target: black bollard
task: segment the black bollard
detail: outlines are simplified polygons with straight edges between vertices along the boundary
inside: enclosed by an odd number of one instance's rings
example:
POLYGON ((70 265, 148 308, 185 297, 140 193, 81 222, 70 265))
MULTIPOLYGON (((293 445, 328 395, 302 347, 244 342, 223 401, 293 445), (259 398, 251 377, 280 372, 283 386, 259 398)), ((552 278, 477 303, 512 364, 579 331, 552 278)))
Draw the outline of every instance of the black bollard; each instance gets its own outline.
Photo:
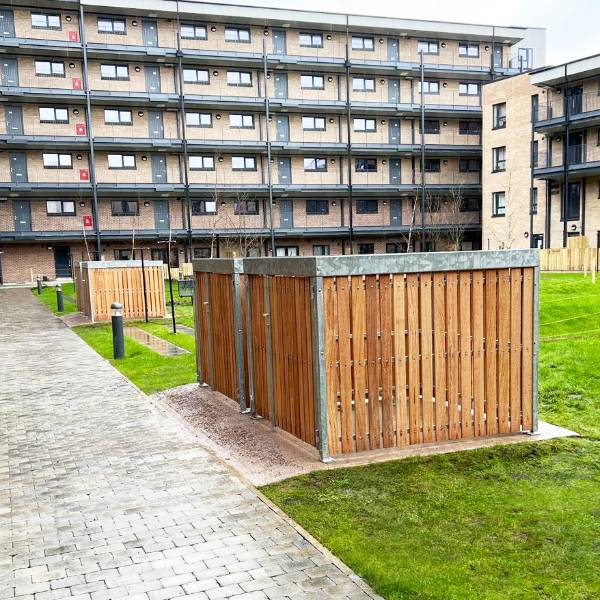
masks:
POLYGON ((64 302, 62 289, 60 285, 56 286, 57 309, 58 312, 64 312, 64 302))
POLYGON ((111 303, 111 308, 115 311, 112 317, 113 352, 114 359, 121 359, 125 358, 124 338, 123 321, 123 317, 120 312, 122 305, 117 302, 111 303))
POLYGON ((41 295, 43 290, 42 282, 41 278, 38 277, 37 282, 37 289, 38 295, 41 295))

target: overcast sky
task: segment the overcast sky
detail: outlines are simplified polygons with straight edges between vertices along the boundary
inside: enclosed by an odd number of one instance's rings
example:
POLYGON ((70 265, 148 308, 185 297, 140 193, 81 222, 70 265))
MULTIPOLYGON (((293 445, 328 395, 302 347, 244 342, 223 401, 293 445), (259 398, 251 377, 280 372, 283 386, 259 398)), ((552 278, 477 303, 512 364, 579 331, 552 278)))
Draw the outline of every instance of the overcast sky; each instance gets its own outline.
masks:
POLYGON ((220 0, 224 3, 283 8, 290 8, 382 16, 437 20, 496 25, 543 27, 547 29, 547 64, 556 64, 594 54, 600 53, 600 42, 598 34, 600 19, 600 0, 502 0, 498 1, 474 0, 420 0, 413 2, 397 0, 220 0))

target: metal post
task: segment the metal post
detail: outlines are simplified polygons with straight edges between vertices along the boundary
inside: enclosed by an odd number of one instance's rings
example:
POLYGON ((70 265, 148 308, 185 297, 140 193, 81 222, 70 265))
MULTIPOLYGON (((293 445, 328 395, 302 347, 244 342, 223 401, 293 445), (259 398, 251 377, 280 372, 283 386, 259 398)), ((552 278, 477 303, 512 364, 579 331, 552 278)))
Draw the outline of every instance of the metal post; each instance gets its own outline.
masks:
POLYGON ((263 276, 264 303, 265 309, 263 316, 265 319, 266 345, 267 359, 267 373, 268 395, 269 418, 272 430, 277 426, 275 422, 276 416, 275 408, 274 387, 273 358, 272 353, 272 340, 271 317, 270 294, 270 276, 263 276))
POLYGON ((569 84, 567 73, 567 65, 565 65, 564 70, 565 83, 564 90, 564 99, 563 97, 565 120, 565 131, 563 143, 563 178, 564 176, 563 187, 562 201, 563 207, 563 247, 566 248, 568 239, 568 223, 567 219, 569 188, 569 149, 570 127, 569 84))
POLYGON ((347 155, 348 167, 347 171, 348 183, 348 212, 349 240, 350 254, 354 254, 353 205, 353 190, 352 167, 352 156, 351 119, 350 76, 349 37, 349 32, 348 19, 347 17, 346 30, 346 107, 347 135, 347 155))
POLYGON ((212 317, 210 300, 209 279, 209 273, 205 272, 204 274, 205 280, 205 298, 204 303, 206 307, 207 321, 207 337, 208 343, 207 354, 210 364, 210 377, 211 375, 210 385, 213 386, 215 379, 215 371, 213 347, 212 330, 212 317))
POLYGON ((325 335, 324 312, 323 277, 311 277, 311 303, 313 370, 315 409, 315 418, 317 433, 317 444, 322 462, 331 462, 328 445, 328 423, 325 355, 325 335))
POLYGON ((424 91, 424 65, 423 52, 422 49, 419 53, 420 57, 420 79, 421 91, 420 96, 421 106, 420 108, 421 116, 420 120, 421 124, 421 205, 420 209, 421 215, 421 252, 425 251, 425 206, 426 196, 425 173, 425 114, 424 91))
POLYGON ((201 338, 201 333, 200 335, 202 313, 201 310, 201 300, 199 297, 199 291, 198 280, 201 275, 202 274, 194 272, 194 322, 195 328, 196 350, 197 380, 199 385, 202 385, 204 381, 204 376, 202 364, 202 357, 201 353, 202 351, 200 342, 201 338))
POLYGON ((249 277, 246 282, 246 324, 247 346, 248 381, 250 406, 250 412, 252 417, 256 417, 256 407, 254 389, 253 351, 253 335, 252 312, 251 291, 249 277))
POLYGON ((41 295, 43 291, 42 279, 38 275, 37 282, 37 291, 38 295, 41 295))
POLYGON ((532 433, 538 432, 538 374, 539 352, 539 345, 538 341, 539 331, 539 303, 540 281, 540 266, 534 267, 534 286, 533 291, 534 295, 533 302, 533 317, 534 321, 533 326, 533 399, 532 422, 532 433))
POLYGON ((57 310, 59 312, 64 312, 64 302, 62 289, 60 285, 57 285, 56 288, 57 310))
POLYGON ((143 294, 144 304, 145 322, 148 322, 148 310, 147 299, 146 276, 145 272, 144 253, 144 249, 142 248, 140 249, 141 255, 141 262, 142 276, 143 294))
MULTIPOLYGON (((171 271, 169 262, 167 260, 167 266, 169 285, 170 295, 171 309, 172 325, 173 333, 176 334, 177 332, 176 327, 176 323, 174 305, 173 289, 171 271)), ((170 253, 170 249, 168 252, 170 253)))
POLYGON ((235 346, 237 379, 237 394, 241 413, 246 413, 250 412, 246 405, 245 380, 243 341, 244 330, 243 329, 242 303, 241 284, 241 277, 240 273, 233 273, 234 311, 235 346))
POLYGON ((114 359, 121 359, 125 358, 125 356, 123 322, 123 317, 120 311, 123 306, 118 302, 111 303, 111 308, 115 311, 112 318, 113 353, 114 359))
POLYGON ((271 255, 275 257, 275 242, 273 216, 273 197, 271 161, 272 157, 270 135, 270 126, 269 122, 270 116, 270 112, 269 93, 267 84, 268 70, 268 63, 266 45, 266 39, 263 39, 263 63, 264 85, 265 117, 266 118, 265 129, 267 152, 267 169, 269 204, 269 223, 271 250, 271 255))

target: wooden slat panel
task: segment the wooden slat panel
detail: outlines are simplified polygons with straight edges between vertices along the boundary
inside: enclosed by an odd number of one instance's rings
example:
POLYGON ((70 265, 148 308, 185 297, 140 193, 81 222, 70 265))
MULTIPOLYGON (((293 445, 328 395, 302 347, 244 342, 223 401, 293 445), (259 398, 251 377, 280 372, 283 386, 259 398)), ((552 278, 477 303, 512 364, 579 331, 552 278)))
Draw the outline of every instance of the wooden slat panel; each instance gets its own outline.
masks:
POLYGON ((364 281, 362 276, 353 276, 351 280, 352 316, 352 341, 353 377, 355 420, 355 439, 356 451, 369 450, 369 429, 366 399, 367 379, 367 355, 365 338, 366 332, 366 297, 364 281))
POLYGON ((459 405, 459 367, 460 363, 459 356, 460 349, 459 342, 458 292, 458 273, 451 272, 446 275, 446 313, 447 335, 447 392, 449 429, 448 434, 449 439, 459 439, 461 432, 459 405))
POLYGON ((338 319, 337 296, 334 277, 323 277, 325 321, 325 348, 327 403, 328 433, 329 452, 332 456, 341 453, 339 411, 337 407, 338 395, 340 388, 338 361, 337 327, 338 319))
POLYGON ((432 347, 433 343, 432 300, 432 279, 430 273, 423 273, 420 277, 420 319, 421 341, 421 378, 422 400, 421 404, 422 416, 423 442, 429 442, 434 440, 434 418, 433 395, 433 372, 432 347))
POLYGON ((393 381, 394 371, 392 362, 393 358, 393 319, 392 298, 393 290, 390 275, 382 274, 379 281, 380 315, 381 383, 381 391, 383 446, 387 448, 396 446, 395 425, 395 416, 393 390, 393 381))
POLYGON ((494 270, 488 270, 485 275, 485 378, 484 376, 485 392, 486 434, 491 435, 498 433, 497 377, 497 272, 494 270))
POLYGON ((461 424, 461 437, 465 438, 473 437, 472 394, 472 372, 471 333, 471 272, 460 272, 459 277, 460 326, 460 370, 461 424))
POLYGON ((343 454, 354 451, 353 439, 354 435, 352 401, 352 378, 350 329, 351 325, 349 281, 347 277, 338 277, 336 281, 338 320, 338 346, 339 358, 340 392, 341 444, 343 454))
POLYGON ((510 380, 510 353, 509 349, 510 337, 510 273, 508 269, 498 270, 497 312, 498 316, 497 327, 498 346, 497 361, 497 373, 498 433, 506 433, 510 431, 509 422, 510 380))
POLYGON ((530 431, 533 427, 533 347, 534 291, 534 272, 533 268, 524 268, 523 273, 522 302, 522 420, 523 430, 530 431))
POLYGON ((394 274, 393 279, 393 291, 394 360, 395 397, 396 401, 396 438, 398 447, 409 444, 409 414, 407 392, 407 345, 405 332, 407 328, 406 301, 406 285, 404 275, 394 274))
POLYGON ((378 318, 379 294, 377 278, 375 275, 367 275, 365 282, 365 288, 367 304, 367 381, 369 401, 369 445, 372 450, 382 446, 381 425, 381 415, 379 401, 379 342, 378 338, 379 328, 378 318))
POLYGON ((517 433, 521 428, 521 364, 522 360, 521 349, 521 321, 522 299, 521 285, 522 269, 511 269, 511 306, 510 337, 510 370, 511 374, 510 391, 510 430, 517 433))
POLYGON ((407 276, 408 332, 408 384, 409 410, 410 444, 416 444, 422 442, 421 431, 420 394, 420 355, 419 332, 419 279, 417 274, 410 274, 407 276))
POLYGON ((474 271, 472 275, 472 304, 471 308, 472 320, 473 346, 473 395, 474 417, 474 434, 476 438, 485 435, 485 385, 484 318, 485 320, 484 305, 485 292, 484 287, 484 273, 481 271, 474 271))
POLYGON ((446 387, 446 369, 447 365, 446 352, 446 282, 444 273, 434 273, 433 278, 434 333, 435 387, 435 436, 437 441, 447 440, 448 436, 448 419, 446 387))

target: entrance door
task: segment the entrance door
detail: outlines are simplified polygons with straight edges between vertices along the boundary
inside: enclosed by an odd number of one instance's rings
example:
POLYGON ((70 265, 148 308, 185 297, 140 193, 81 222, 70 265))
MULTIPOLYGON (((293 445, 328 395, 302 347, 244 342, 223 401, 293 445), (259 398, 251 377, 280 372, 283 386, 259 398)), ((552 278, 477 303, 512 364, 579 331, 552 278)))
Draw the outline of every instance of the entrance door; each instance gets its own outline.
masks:
POLYGON ((6 129, 8 135, 23 135, 23 115, 21 106, 13 105, 7 106, 5 107, 6 129))
POLYGON ((400 144, 400 123, 399 119, 389 119, 389 144, 400 144))
POLYGON ((13 58, 2 58, 1 86, 18 86, 19 82, 18 71, 18 66, 17 59, 13 58))
POLYGON ((57 278, 63 278, 72 277, 71 256, 70 248, 63 246, 54 247, 55 274, 57 278))
POLYGON ((149 137, 155 139, 160 139, 164 138, 164 133, 163 112, 152 110, 148 112, 149 126, 149 137))
POLYGON ((531 247, 534 248, 543 249, 543 241, 544 237, 543 234, 534 234, 532 237, 532 243, 531 247))
POLYGON ((157 47, 158 45, 158 35, 157 24, 156 20, 152 19, 142 19, 142 24, 143 42, 144 46, 157 47))
POLYGON ((399 61, 399 38, 388 38, 388 61, 399 61))
POLYGON ((288 82, 287 73, 274 73, 274 86, 275 98, 287 98, 288 94, 288 82))
POLYGON ((31 215, 30 200, 18 200, 13 202, 13 208, 15 224, 15 231, 27 232, 32 231, 31 220, 31 215))
POLYGON ((582 133, 571 133, 569 137, 568 158, 568 163, 573 165, 580 164, 584 162, 584 138, 582 133))
POLYGON ((284 55, 287 53, 286 48, 286 31, 282 29, 273 29, 273 53, 279 55, 284 55))
POLYGON ((581 113, 583 108, 582 106, 583 94, 583 86, 573 86, 568 89, 568 105, 570 113, 568 113, 572 115, 581 113))
POLYGON ((400 101, 400 81, 397 79, 388 79, 388 102, 398 104, 400 101))
POLYGON ((390 159, 390 184, 395 185, 399 185, 401 182, 401 159, 390 159))
POLYGON ((152 154, 152 173, 153 183, 158 184, 163 184, 167 183, 167 174, 166 155, 162 154, 152 154))
POLYGON ((14 18, 13 12, 10 10, 0 10, 0 37, 15 37, 14 18))
POLYGON ((28 181, 27 164, 26 152, 12 152, 10 155, 10 161, 11 183, 23 183, 28 181))
POLYGON ((286 115, 278 115, 276 118, 276 141, 281 142, 289 142, 289 117, 286 115))
POLYGON ((279 184, 283 184, 288 185, 292 183, 291 164, 291 158, 287 157, 280 157, 278 160, 278 180, 279 184))
POLYGON ((503 45, 495 43, 493 46, 493 68, 503 68, 503 45))
POLYGON ((161 231, 169 230, 169 209, 167 200, 155 200, 154 203, 155 229, 161 231))
POLYGON ((288 199, 279 201, 280 215, 280 227, 283 229, 289 229, 293 228, 293 201, 288 199))
POLYGON ((398 226, 402 224, 402 203, 401 199, 392 199, 390 203, 390 225, 394 226, 398 226))
POLYGON ((161 93, 161 88, 160 69, 158 66, 154 66, 146 65, 145 68, 145 73, 146 91, 149 93, 161 93))

